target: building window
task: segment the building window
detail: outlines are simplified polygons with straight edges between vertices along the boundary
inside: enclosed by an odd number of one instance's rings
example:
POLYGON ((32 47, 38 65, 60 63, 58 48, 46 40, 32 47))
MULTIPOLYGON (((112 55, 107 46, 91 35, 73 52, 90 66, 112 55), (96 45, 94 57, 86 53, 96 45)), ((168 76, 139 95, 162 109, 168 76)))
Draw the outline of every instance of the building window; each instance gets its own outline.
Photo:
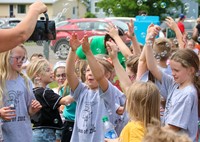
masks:
POLYGON ((99 12, 99 8, 97 6, 98 3, 96 1, 95 6, 95 13, 98 13, 99 12))
POLYGON ((26 13, 26 5, 18 5, 18 13, 22 14, 26 13))
POLYGON ((76 9, 77 8, 73 7, 73 12, 74 16, 76 12, 76 9))

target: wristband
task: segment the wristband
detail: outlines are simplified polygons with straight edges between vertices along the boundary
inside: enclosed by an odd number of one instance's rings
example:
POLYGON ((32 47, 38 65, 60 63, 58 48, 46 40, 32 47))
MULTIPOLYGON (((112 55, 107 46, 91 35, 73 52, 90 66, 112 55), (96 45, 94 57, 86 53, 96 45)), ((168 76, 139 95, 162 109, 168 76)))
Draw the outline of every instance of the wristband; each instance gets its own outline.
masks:
POLYGON ((133 38, 135 35, 133 32, 132 34, 133 38))

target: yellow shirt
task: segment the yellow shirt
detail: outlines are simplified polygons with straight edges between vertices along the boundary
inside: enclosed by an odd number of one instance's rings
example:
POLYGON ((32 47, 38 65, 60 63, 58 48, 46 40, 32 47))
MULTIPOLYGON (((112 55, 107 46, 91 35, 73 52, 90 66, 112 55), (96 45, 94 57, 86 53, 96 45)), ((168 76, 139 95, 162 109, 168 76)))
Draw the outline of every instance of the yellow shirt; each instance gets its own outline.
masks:
POLYGON ((138 121, 132 121, 128 123, 123 129, 120 135, 120 142, 141 142, 144 136, 144 133, 145 129, 142 123, 138 121))

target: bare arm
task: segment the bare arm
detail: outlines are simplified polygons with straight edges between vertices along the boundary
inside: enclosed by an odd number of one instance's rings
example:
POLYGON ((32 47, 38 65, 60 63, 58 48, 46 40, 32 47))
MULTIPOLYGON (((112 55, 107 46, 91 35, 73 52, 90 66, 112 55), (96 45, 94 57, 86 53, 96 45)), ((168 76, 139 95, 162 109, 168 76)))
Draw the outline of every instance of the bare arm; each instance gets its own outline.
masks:
POLYGON ((73 101, 74 103, 74 100, 72 96, 68 95, 64 97, 60 100, 59 104, 62 105, 68 105, 72 103, 73 101))
POLYGON ((92 53, 90 49, 90 45, 88 41, 88 37, 86 34, 83 39, 82 47, 85 54, 87 58, 88 62, 89 65, 93 75, 95 79, 98 83, 100 87, 103 91, 104 93, 108 88, 108 81, 104 74, 104 72, 101 65, 98 63, 96 59, 92 53))
POLYGON ((71 40, 70 38, 70 43, 71 49, 68 55, 68 57, 66 61, 66 74, 69 85, 73 92, 76 89, 79 83, 78 77, 76 76, 75 71, 75 64, 76 54, 76 50, 80 45, 81 44, 77 37, 77 34, 73 33, 72 36, 71 40))
POLYGON ((36 2, 31 5, 30 4, 29 10, 25 18, 15 27, 11 29, 0 29, 0 52, 6 51, 11 49, 24 42, 30 37, 34 30, 39 14, 43 13, 47 11, 47 7, 41 2, 40 1, 36 1, 36 2))
POLYGON ((122 40, 118 34, 118 29, 113 26, 114 25, 109 25, 109 27, 107 27, 108 34, 114 39, 120 50, 125 57, 126 58, 127 58, 131 55, 132 55, 131 51, 130 50, 122 40))
POLYGON ((127 37, 131 39, 132 43, 131 47, 129 48, 132 48, 134 56, 135 55, 140 55, 141 53, 141 51, 140 46, 134 33, 134 29, 132 28, 134 28, 134 24, 132 18, 130 22, 131 23, 127 23, 128 27, 128 32, 126 33, 127 37))
POLYGON ((181 128, 177 127, 173 125, 168 124, 163 127, 166 127, 168 129, 170 129, 176 132, 180 131, 181 128))
POLYGON ((117 47, 116 47, 117 45, 113 42, 108 41, 107 43, 106 41, 107 48, 110 58, 111 58, 114 65, 114 68, 121 84, 122 88, 126 91, 127 91, 129 87, 130 87, 132 83, 124 69, 120 63, 117 57, 117 47))
POLYGON ((153 75, 156 79, 160 81, 162 79, 162 75, 157 66, 157 63, 154 57, 153 52, 152 46, 155 38, 158 33, 159 33, 160 27, 159 27, 155 25, 150 25, 148 28, 147 32, 146 41, 144 48, 144 52, 146 59, 148 69, 153 75))
POLYGON ((168 17, 164 20, 166 20, 166 24, 175 32, 176 36, 177 39, 179 44, 179 48, 185 48, 186 43, 185 42, 183 39, 183 36, 179 28, 178 27, 177 23, 170 17, 168 17))

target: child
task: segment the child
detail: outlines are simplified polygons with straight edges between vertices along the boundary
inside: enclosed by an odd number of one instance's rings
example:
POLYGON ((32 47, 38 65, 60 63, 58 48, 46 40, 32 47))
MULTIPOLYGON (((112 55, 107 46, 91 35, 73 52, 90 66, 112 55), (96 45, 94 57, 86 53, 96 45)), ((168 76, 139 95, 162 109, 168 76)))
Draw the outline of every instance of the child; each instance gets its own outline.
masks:
MULTIPOLYGON (((72 92, 71 94, 77 103, 76 112, 75 122, 71 142, 86 142, 103 141, 104 137, 102 117, 106 115, 107 117, 110 113, 115 114, 115 101, 114 94, 118 93, 119 94, 123 94, 107 80, 106 76, 110 74, 105 74, 105 70, 103 65, 98 63, 95 58, 90 49, 90 46, 88 42, 88 38, 86 35, 83 39, 82 47, 87 59, 89 65, 86 69, 86 79, 85 84, 79 81, 78 77, 75 75, 75 71, 74 67, 77 47, 81 44, 77 38, 77 34, 73 34, 70 40, 71 51, 68 56, 66 69, 67 75, 67 79, 72 92), (109 112, 108 114, 108 110, 110 110, 109 112)), ((110 121, 113 122, 113 120, 110 121)))
MULTIPOLYGON (((199 65, 199 59, 196 53, 189 49, 183 49, 179 50, 171 56, 170 60, 170 64, 172 71, 172 76, 169 76, 159 70, 154 59, 152 47, 152 44, 148 44, 153 42, 155 37, 146 37, 146 44, 144 47, 144 51, 148 68, 149 70, 157 80, 156 83, 162 91, 161 95, 166 99, 166 104, 163 121, 164 125, 177 132, 183 132, 187 133, 194 142, 197 134, 198 112, 198 97, 199 89, 200 85, 198 77, 199 65)), ((157 26, 151 25, 150 28, 154 30, 158 30, 161 29, 157 26)))
POLYGON ((41 106, 39 102, 35 100, 34 93, 33 95, 32 88, 32 83, 21 73, 21 68, 23 63, 27 61, 26 52, 24 47, 22 44, 11 50, 6 52, 0 53, 1 62, 0 67, 0 92, 1 100, 0 98, 1 106, 2 107, 3 106, 7 108, 2 111, 2 109, 0 110, 1 114, 2 122, 3 123, 2 128, 4 140, 6 142, 12 142, 16 141, 25 142, 32 142, 32 131, 30 117, 38 111, 40 110, 41 106), (12 109, 16 110, 8 117, 9 116, 4 116, 7 110, 8 111, 12 109))
POLYGON ((50 89, 46 87, 47 85, 53 81, 53 73, 51 69, 51 67, 49 63, 46 59, 38 59, 31 62, 30 63, 27 67, 27 74, 32 81, 33 81, 35 88, 33 89, 36 99, 41 103, 42 107, 42 108, 38 114, 32 119, 33 125, 33 142, 39 142, 48 141, 52 142, 56 140, 55 130, 59 129, 63 126, 59 111, 58 109, 60 105, 67 105, 74 101, 72 97, 68 96, 64 97, 61 97, 50 89))
POLYGON ((158 90, 156 86, 151 82, 143 83, 145 82, 134 82, 128 90, 126 95, 127 97, 127 111, 129 115, 130 119, 129 123, 124 127, 120 135, 119 139, 112 140, 106 139, 106 142, 141 142, 144 136, 146 127, 151 123, 153 117, 154 118, 159 119, 160 117, 159 111, 160 101, 160 95, 158 90))

